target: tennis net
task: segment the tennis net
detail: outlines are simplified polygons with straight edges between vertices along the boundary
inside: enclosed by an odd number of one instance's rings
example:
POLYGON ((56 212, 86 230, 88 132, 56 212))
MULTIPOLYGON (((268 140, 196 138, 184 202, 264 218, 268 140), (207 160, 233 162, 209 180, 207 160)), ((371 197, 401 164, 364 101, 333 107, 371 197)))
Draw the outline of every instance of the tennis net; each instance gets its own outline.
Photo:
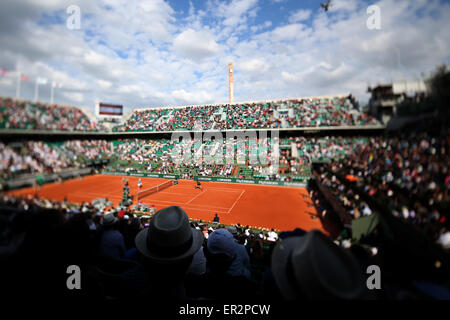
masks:
POLYGON ((174 181, 170 180, 156 186, 140 191, 136 194, 136 200, 138 201, 143 198, 150 195, 160 191, 169 187, 173 185, 173 182, 174 181))

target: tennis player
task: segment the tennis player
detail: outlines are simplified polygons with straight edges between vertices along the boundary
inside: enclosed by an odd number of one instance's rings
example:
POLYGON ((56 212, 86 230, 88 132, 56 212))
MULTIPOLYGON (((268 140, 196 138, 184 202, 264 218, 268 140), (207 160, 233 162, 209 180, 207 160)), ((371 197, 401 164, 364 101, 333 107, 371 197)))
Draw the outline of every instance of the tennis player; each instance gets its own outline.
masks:
POLYGON ((139 189, 142 188, 143 185, 142 182, 141 178, 139 178, 138 183, 138 187, 139 189))
POLYGON ((199 180, 197 180, 195 187, 197 189, 203 190, 202 186, 199 180))

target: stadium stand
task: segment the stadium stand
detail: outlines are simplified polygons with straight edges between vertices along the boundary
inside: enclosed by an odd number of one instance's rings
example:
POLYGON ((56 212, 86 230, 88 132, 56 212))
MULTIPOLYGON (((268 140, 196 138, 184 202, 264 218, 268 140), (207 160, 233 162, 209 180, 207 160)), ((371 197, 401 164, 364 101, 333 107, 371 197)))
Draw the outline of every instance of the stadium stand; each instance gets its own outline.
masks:
POLYGON ((335 195, 349 211, 352 216, 369 215, 373 212, 367 204, 361 205, 361 200, 357 193, 362 193, 377 199, 395 216, 418 224, 429 229, 436 241, 442 230, 432 225, 437 221, 445 222, 444 212, 448 210, 448 185, 449 181, 448 170, 450 165, 447 151, 450 145, 447 137, 432 137, 425 133, 417 135, 407 135, 401 138, 396 137, 390 138, 374 137, 355 145, 353 152, 345 155, 341 162, 332 162, 320 176, 321 183, 332 189, 335 195), (350 180, 350 184, 346 186, 343 180, 350 180))
MULTIPOLYGON (((110 163, 107 169, 116 172, 131 172, 176 174, 183 178, 191 176, 226 177, 233 176, 250 179, 259 179, 284 181, 288 178, 308 176, 308 159, 302 155, 292 157, 290 150, 280 152, 282 171, 272 172, 267 171, 270 165, 271 149, 271 139, 264 141, 247 139, 243 151, 237 148, 237 142, 225 140, 221 143, 210 141, 203 146, 207 150, 202 150, 203 156, 198 158, 196 163, 177 163, 175 150, 181 143, 163 139, 157 140, 125 139, 116 142, 116 150, 117 160, 110 163), (260 153, 269 151, 267 155, 267 165, 254 165, 250 163, 251 157, 250 152, 255 152, 253 160, 261 164, 263 158, 260 153), (226 152, 229 147, 237 151, 233 159, 227 159, 226 152), (209 155, 214 163, 209 165, 204 163, 206 155, 209 155), (222 160, 217 162, 213 160, 219 156, 222 150, 222 160), (257 146, 252 146, 251 143, 257 143, 257 146)), ((292 148, 293 137, 284 141, 288 149, 292 148)), ((191 144, 191 150, 192 154, 199 150, 197 145, 191 144)))
POLYGON ((0 129, 15 129, 38 130, 80 131, 105 131, 104 127, 98 126, 92 121, 78 108, 47 104, 15 99, 4 97, 0 97, 0 129))
MULTIPOLYGON (((376 119, 356 109, 349 96, 336 96, 334 97, 321 97, 234 104, 178 107, 170 108, 156 108, 135 110, 125 123, 113 127, 113 132, 161 132, 198 129, 205 130, 224 130, 274 128, 298 128, 344 126, 361 126, 381 125, 376 119)), ((79 108, 47 104, 15 99, 6 97, 0 97, 0 129, 15 130, 21 129, 26 130, 96 132, 105 132, 110 131, 107 127, 92 120, 79 108)))
POLYGON ((380 124, 376 119, 361 112, 355 108, 348 96, 337 96, 335 97, 324 97, 258 102, 235 104, 177 107, 173 108, 157 108, 136 110, 127 122, 114 128, 113 131, 162 131, 193 130, 198 118, 203 120, 199 124, 201 130, 225 130, 271 128, 295 128, 341 126, 363 126, 380 124))
MULTIPOLYGON (((342 245, 351 248, 356 243, 372 246, 384 241, 395 247, 405 260, 397 258, 398 268, 405 267, 409 263, 415 263, 415 277, 433 269, 429 260, 428 265, 417 256, 426 255, 425 251, 435 249, 419 247, 419 238, 425 238, 448 252, 450 248, 448 220, 448 208, 450 203, 448 170, 450 165, 448 154, 449 144, 448 134, 439 134, 417 133, 413 131, 390 137, 372 137, 355 144, 354 149, 339 160, 316 165, 314 170, 315 182, 309 184, 310 195, 319 214, 335 221, 335 225, 340 225, 334 232, 342 245), (418 233, 414 236, 402 233, 401 229, 407 226, 418 233), (386 227, 387 220, 397 225, 391 229, 386 227), (408 240, 416 245, 407 244, 408 240)), ((390 249, 384 246, 387 255, 393 254, 390 249)), ((440 268, 440 262, 434 261, 436 270, 440 268)), ((375 255, 380 246, 378 245, 372 248, 375 255)), ((442 259, 448 259, 445 255, 442 259)))
POLYGON ((87 167, 90 163, 104 159, 108 159, 110 155, 110 150, 109 143, 104 140, 70 140, 58 143, 52 142, 35 141, 0 143, 0 182, 4 185, 6 181, 16 179, 23 175, 50 173, 56 173, 68 169, 87 167))
MULTIPOLYGON (((363 137, 326 137, 290 137, 284 138, 280 141, 279 168, 276 173, 266 171, 270 165, 271 149, 271 140, 257 140, 246 139, 245 152, 237 150, 237 142, 225 140, 221 143, 208 141, 204 147, 208 149, 203 151, 203 157, 198 158, 198 164, 178 164, 173 156, 174 148, 181 143, 163 139, 154 140, 136 139, 125 139, 114 141, 117 159, 109 164, 108 170, 115 172, 167 173, 176 174, 183 178, 189 176, 188 171, 193 176, 228 177, 232 176, 244 179, 258 179, 284 181, 307 180, 311 175, 311 162, 330 161, 340 158, 353 151, 353 146, 367 139, 363 137), (213 165, 202 165, 205 156, 210 151, 213 160, 218 154, 219 150, 223 150, 222 161, 213 165), (227 161, 226 150, 231 147, 238 151, 229 164, 227 161), (270 151, 267 155, 267 165, 261 164, 263 158, 261 152, 270 151), (259 164, 251 164, 251 151, 256 160, 259 164), (258 146, 250 145, 255 142, 258 146)), ((191 147, 192 155, 197 149, 195 143, 191 147)))
MULTIPOLYGON (((180 207, 167 207, 155 213, 142 212, 140 207, 97 206, 93 203, 56 202, 34 196, 16 197, 3 193, 0 197, 2 240, 0 244, 0 282, 13 298, 35 298, 45 285, 56 298, 77 294, 61 288, 60 282, 66 275, 66 264, 78 264, 86 271, 83 280, 85 297, 101 299, 140 298, 187 300, 192 299, 220 300, 230 296, 244 299, 249 297, 272 299, 298 299, 319 298, 313 293, 324 283, 310 274, 308 283, 298 280, 297 287, 284 278, 303 261, 319 268, 322 273, 334 274, 337 270, 349 280, 344 287, 329 289, 336 283, 328 283, 321 296, 336 299, 413 299, 424 298, 449 299, 450 268, 449 191, 449 133, 426 133, 413 130, 395 135, 384 134, 368 135, 361 129, 340 137, 331 131, 315 135, 283 135, 279 140, 279 167, 276 172, 267 171, 268 166, 250 163, 250 155, 258 157, 267 150, 248 139, 234 158, 219 164, 204 164, 202 155, 193 163, 176 163, 173 154, 181 144, 158 136, 151 138, 128 138, 124 135, 103 140, 77 139, 57 142, 38 140, 0 143, 0 168, 2 183, 26 175, 58 172, 88 166, 99 159, 110 161, 102 169, 118 172, 176 174, 181 180, 199 177, 234 177, 244 179, 308 182, 308 191, 318 215, 329 235, 325 237, 315 231, 258 229, 239 225, 225 226, 215 222, 190 220, 180 207), (383 288, 370 293, 362 288, 366 283, 355 275, 372 264, 383 267, 383 288), (319 259, 313 263, 302 254, 316 246, 327 252, 337 260, 319 259), (171 237, 148 237, 148 234, 163 234, 159 224, 173 228, 171 237), (26 268, 32 264, 40 277, 32 277, 26 268), (190 240, 178 247, 182 237, 191 233, 190 240), (149 275, 159 275, 158 281, 149 281, 149 275), (213 290, 204 283, 212 283, 221 290, 213 290)), ((116 128, 117 133, 128 131, 154 131, 195 130, 199 124, 196 119, 203 118, 202 129, 222 130, 272 128, 349 126, 357 128, 378 123, 373 119, 353 109, 348 97, 330 97, 241 104, 152 109, 135 111, 126 123, 116 128)), ((76 110, 2 99, 1 118, 2 127, 44 130, 97 130, 76 110), (59 118, 68 116, 59 127, 59 118)), ((194 155, 199 149, 210 155, 226 155, 226 150, 239 150, 233 141, 210 142, 203 145, 193 143, 189 149, 194 155)), ((143 192, 153 192, 151 187, 143 192)))

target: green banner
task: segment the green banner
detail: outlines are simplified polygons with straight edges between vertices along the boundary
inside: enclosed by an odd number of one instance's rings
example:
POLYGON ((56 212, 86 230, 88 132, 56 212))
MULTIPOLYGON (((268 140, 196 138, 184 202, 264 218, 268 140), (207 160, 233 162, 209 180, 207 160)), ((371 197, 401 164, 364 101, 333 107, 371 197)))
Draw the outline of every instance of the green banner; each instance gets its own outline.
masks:
POLYGON ((140 177, 158 178, 173 179, 177 179, 180 177, 177 175, 164 174, 152 173, 133 173, 117 172, 107 171, 103 171, 102 174, 111 175, 125 176, 140 177))
MULTIPOLYGON (((230 178, 213 177, 195 176, 194 181, 219 182, 231 183, 250 184, 268 185, 279 186, 304 187, 306 187, 307 183, 307 178, 304 178, 304 182, 286 182, 280 181, 262 180, 258 180, 230 178)), ((108 175, 134 176, 137 177, 161 178, 170 179, 177 179, 180 177, 177 175, 172 175, 152 173, 128 173, 116 172, 104 171, 101 173, 108 175)))

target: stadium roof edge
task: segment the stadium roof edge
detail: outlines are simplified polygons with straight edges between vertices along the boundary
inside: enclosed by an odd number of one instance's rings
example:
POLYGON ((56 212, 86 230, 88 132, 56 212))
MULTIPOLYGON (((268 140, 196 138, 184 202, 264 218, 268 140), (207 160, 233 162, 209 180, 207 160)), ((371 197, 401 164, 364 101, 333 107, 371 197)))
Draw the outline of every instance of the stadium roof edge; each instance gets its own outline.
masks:
MULTIPOLYGON (((133 131, 121 132, 91 131, 93 132, 85 131, 75 131, 43 130, 6 129, 0 129, 0 136, 5 135, 28 135, 33 134, 40 135, 44 135, 91 136, 112 136, 135 135, 161 134, 184 133, 191 133, 197 131, 193 130, 161 131, 133 131)), ((367 126, 345 126, 323 127, 313 127, 291 128, 267 128, 245 129, 223 130, 202 130, 196 132, 233 132, 258 131, 307 131, 311 132, 318 131, 323 131, 356 130, 386 130, 386 125, 369 125, 367 126)))

